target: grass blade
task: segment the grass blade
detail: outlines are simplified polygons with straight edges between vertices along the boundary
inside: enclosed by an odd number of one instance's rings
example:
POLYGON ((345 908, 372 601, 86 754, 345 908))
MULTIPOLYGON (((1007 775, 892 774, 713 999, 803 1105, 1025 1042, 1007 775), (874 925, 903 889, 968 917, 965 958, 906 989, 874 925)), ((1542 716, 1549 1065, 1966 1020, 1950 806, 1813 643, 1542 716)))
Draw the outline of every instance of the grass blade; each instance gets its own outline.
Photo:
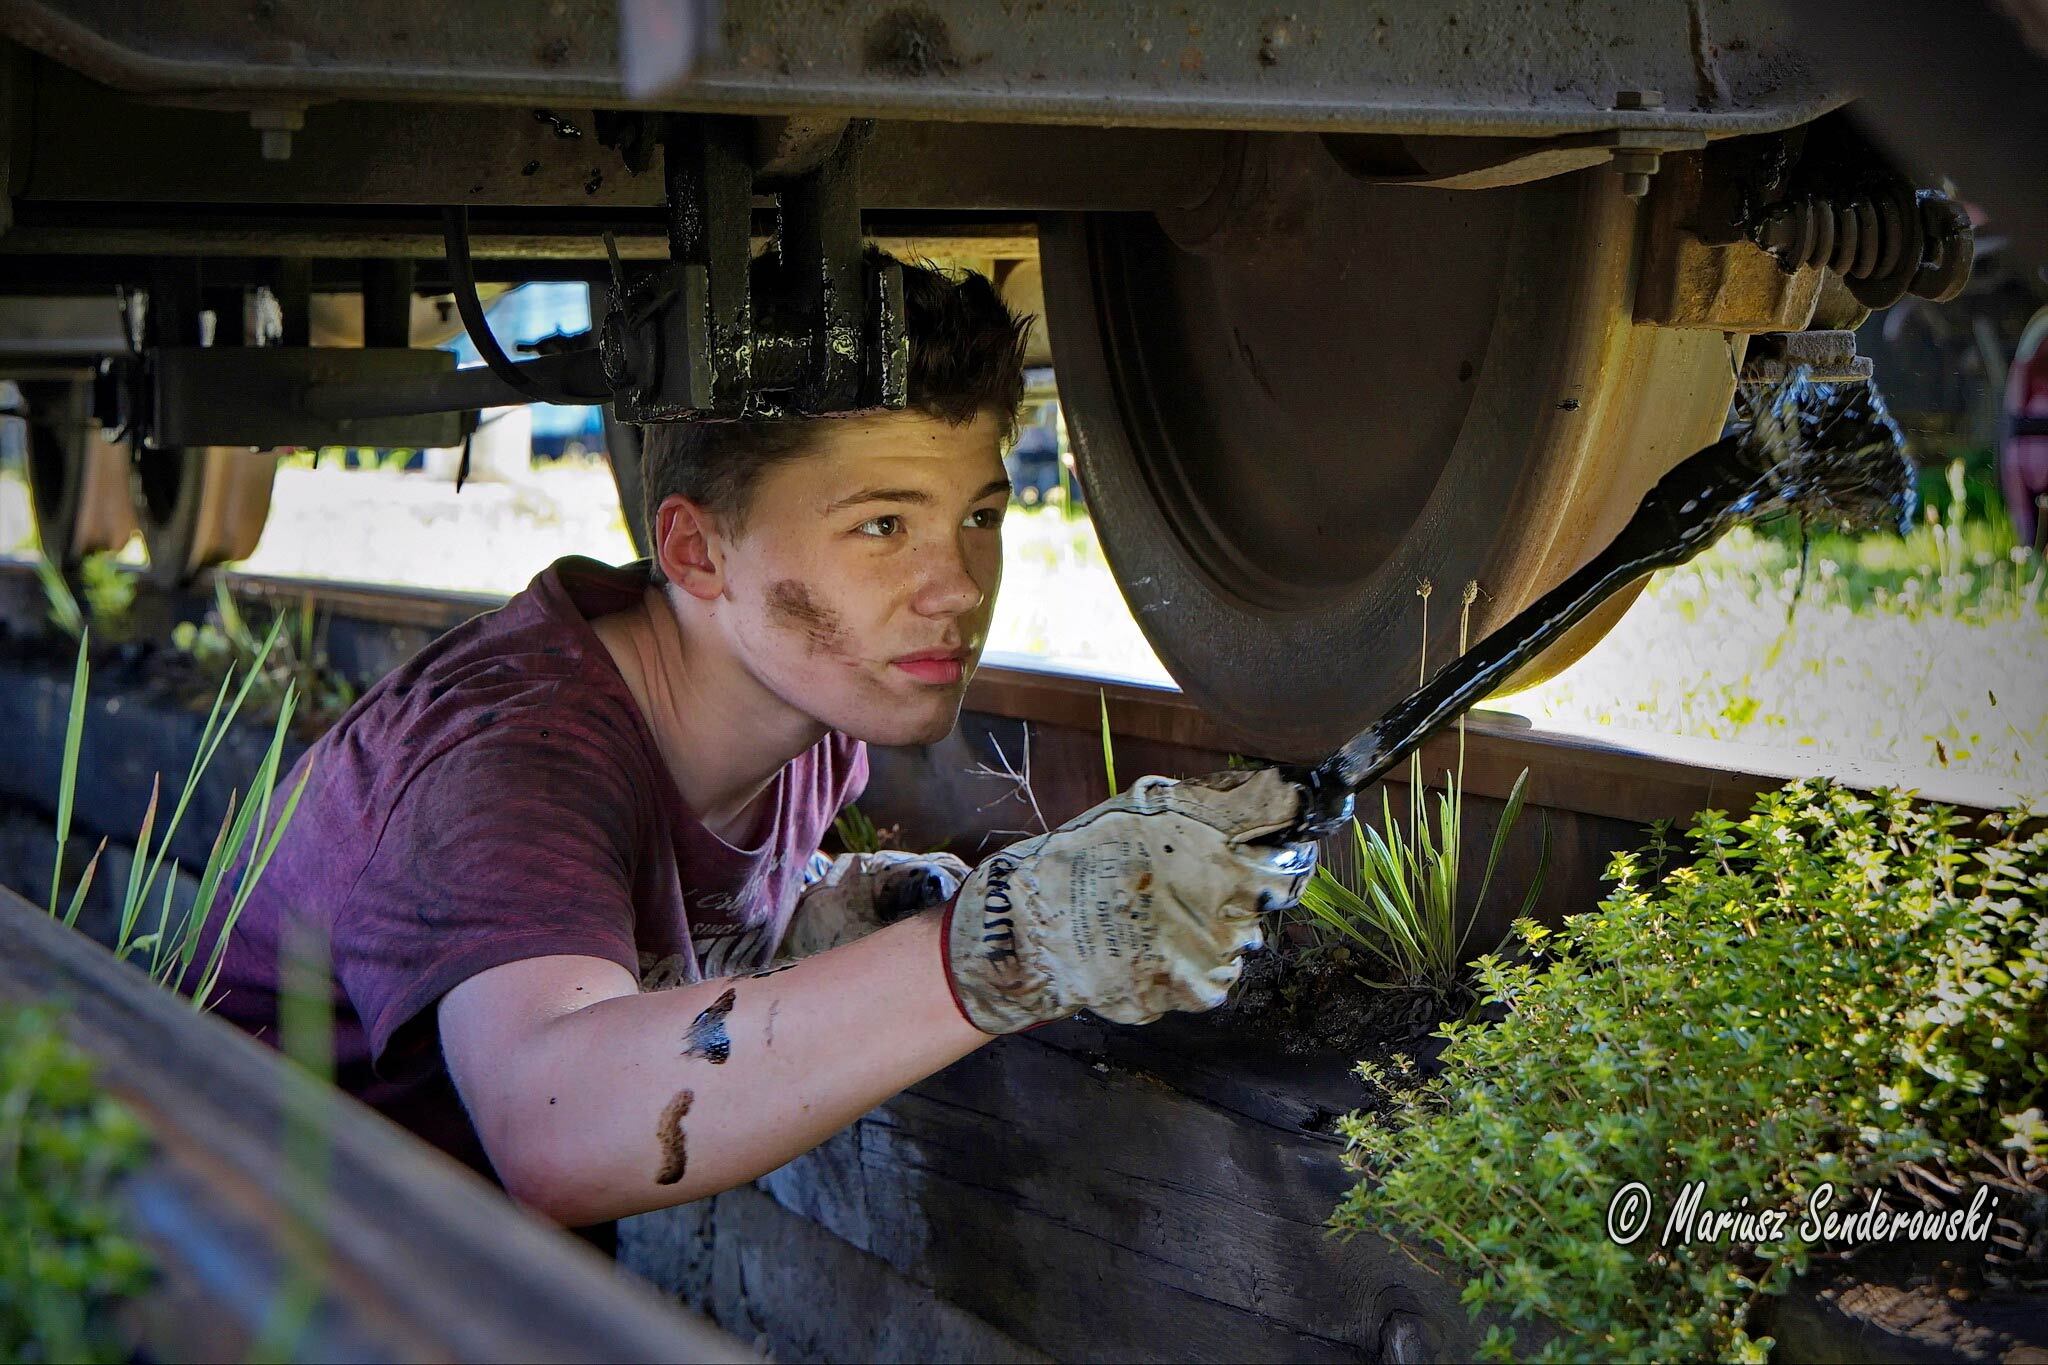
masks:
POLYGON ((89 861, 73 894, 62 920, 66 927, 74 927, 79 914, 99 860, 107 845, 107 840, 104 836, 89 861))
POLYGON ((130 863, 128 883, 122 900, 120 920, 114 950, 117 959, 125 958, 130 950, 130 940, 140 908, 147 894, 147 887, 142 880, 144 867, 148 860, 153 828, 161 790, 161 774, 155 774, 152 781, 152 789, 130 863))
POLYGON ((1503 809, 1490 850, 1475 906, 1475 917, 1479 906, 1484 904, 1511 831, 1518 820, 1524 806, 1530 771, 1525 767, 1514 783, 1503 809))
POLYGON ((55 917, 61 893, 61 879, 64 850, 70 834, 76 786, 77 765, 86 703, 86 692, 89 673, 89 629, 81 631, 71 695, 69 699, 66 736, 61 764, 56 823, 56 847, 51 884, 50 914, 55 917))
POLYGON ((202 872, 193 904, 170 938, 161 943, 159 949, 166 964, 178 967, 177 973, 160 975, 158 979, 175 987, 182 984, 193 952, 187 952, 185 940, 193 922, 204 923, 218 894, 219 885, 233 856, 228 852, 230 836, 240 817, 239 791, 231 790, 221 825, 202 872))
POLYGON ((1546 876, 1551 850, 1551 836, 1546 813, 1542 820, 1537 865, 1532 875, 1529 889, 1524 898, 1518 916, 1520 918, 1528 918, 1532 916, 1546 876))
POLYGON ((1110 794, 1115 795, 1120 789, 1116 777, 1111 732, 1106 703, 1106 690, 1098 689, 1101 712, 1101 738, 1105 772, 1110 794))
POLYGON ((202 1002, 210 997, 218 980, 227 944, 248 900, 296 812, 311 772, 310 762, 290 795, 269 838, 245 872, 227 916, 215 941, 200 987, 193 997, 197 1008, 207 1008, 202 1002))

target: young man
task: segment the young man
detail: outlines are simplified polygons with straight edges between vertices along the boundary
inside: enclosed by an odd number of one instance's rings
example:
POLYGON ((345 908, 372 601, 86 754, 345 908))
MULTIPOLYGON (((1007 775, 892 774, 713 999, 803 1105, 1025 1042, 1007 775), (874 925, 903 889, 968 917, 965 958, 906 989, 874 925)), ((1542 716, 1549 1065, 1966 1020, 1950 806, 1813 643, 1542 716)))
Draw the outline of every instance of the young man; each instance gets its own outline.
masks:
POLYGON ((1314 862, 1314 845, 1259 842, 1295 819, 1299 796, 1271 772, 1230 772, 1178 783, 1152 777, 1057 830, 966 866, 844 857, 799 901, 803 873, 831 819, 866 783, 865 743, 928 744, 949 733, 984 642, 1001 574, 1001 522, 1010 492, 1001 457, 1021 396, 1021 327, 986 280, 906 268, 911 406, 902 412, 828 420, 658 426, 644 443, 652 559, 620 570, 575 557, 555 563, 503 607, 456 628, 369 691, 312 749, 306 794, 226 954, 220 1013, 274 1041, 281 960, 324 938, 331 954, 339 1084, 487 1174, 540 1213, 574 1227, 699 1198, 781 1166, 889 1096, 999 1035, 1087 1010, 1128 1023, 1219 1004, 1260 936, 1258 912, 1296 897, 1314 862), (891 879, 909 873, 943 883, 948 903, 880 927, 891 879), (794 917, 810 957, 769 966, 794 917))

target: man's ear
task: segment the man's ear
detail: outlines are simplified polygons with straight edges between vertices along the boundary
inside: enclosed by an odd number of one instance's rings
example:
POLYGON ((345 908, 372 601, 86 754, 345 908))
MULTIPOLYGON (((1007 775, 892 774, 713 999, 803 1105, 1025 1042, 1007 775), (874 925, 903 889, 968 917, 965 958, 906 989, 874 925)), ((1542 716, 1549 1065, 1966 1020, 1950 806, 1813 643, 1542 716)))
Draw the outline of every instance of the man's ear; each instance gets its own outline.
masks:
POLYGON ((712 601, 722 595, 726 586, 723 570, 726 542, 714 512, 682 494, 670 494, 657 509, 653 552, 666 579, 699 600, 712 601))

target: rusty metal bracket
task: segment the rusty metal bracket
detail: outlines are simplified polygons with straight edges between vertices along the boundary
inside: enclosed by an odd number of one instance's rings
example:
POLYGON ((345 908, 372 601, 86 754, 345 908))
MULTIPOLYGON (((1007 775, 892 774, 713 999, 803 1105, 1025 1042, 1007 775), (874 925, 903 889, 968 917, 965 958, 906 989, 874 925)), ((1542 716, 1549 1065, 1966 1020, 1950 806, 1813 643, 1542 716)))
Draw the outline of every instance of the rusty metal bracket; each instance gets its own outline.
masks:
POLYGON ((863 248, 856 168, 860 147, 874 125, 869 120, 851 120, 830 151, 800 175, 780 177, 778 227, 770 252, 752 258, 749 231, 755 187, 751 131, 745 120, 721 116, 669 116, 659 135, 669 202, 670 265, 629 290, 615 273, 613 305, 605 308, 599 350, 623 420, 637 422, 823 415, 902 407, 908 395, 900 265, 871 259, 863 248))

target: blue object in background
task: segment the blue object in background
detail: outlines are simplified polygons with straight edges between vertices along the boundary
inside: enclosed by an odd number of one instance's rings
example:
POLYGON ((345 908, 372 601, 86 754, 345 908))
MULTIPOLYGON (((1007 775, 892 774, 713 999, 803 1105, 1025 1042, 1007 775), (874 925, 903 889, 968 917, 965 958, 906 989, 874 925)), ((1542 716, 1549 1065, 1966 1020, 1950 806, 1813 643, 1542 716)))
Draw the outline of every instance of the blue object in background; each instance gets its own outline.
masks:
MULTIPOLYGON (((578 282, 534 282, 515 287, 486 308, 486 317, 501 348, 517 360, 519 347, 553 335, 585 333, 592 325, 588 285, 578 282)), ((605 450, 601 411, 598 406, 533 404, 533 453, 538 460, 560 458, 573 445, 590 454, 605 450)), ((465 332, 441 348, 453 351, 462 367, 481 364, 481 356, 465 332)))

